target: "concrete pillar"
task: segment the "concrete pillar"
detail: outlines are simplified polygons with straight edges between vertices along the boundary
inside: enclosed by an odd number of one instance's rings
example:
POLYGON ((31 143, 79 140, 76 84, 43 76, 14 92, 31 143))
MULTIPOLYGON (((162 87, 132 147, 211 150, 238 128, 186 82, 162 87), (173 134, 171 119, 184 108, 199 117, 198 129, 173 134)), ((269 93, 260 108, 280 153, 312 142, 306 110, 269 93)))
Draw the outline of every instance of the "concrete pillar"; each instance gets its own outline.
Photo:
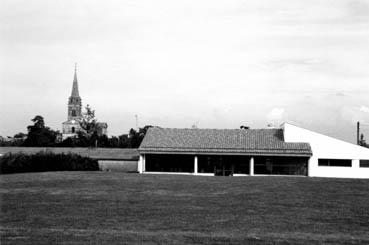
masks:
POLYGON ((313 161, 312 157, 310 157, 307 162, 307 176, 311 176, 312 167, 313 161))
POLYGON ((249 163, 249 175, 252 176, 254 175, 254 157, 251 157, 249 163))
POLYGON ((145 172, 146 170, 146 155, 143 155, 143 161, 142 168, 142 172, 145 172))
POLYGON ((142 171, 143 161, 143 155, 140 155, 139 158, 137 169, 138 172, 140 173, 144 172, 142 171))
POLYGON ((311 156, 308 161, 308 176, 310 177, 319 176, 319 172, 320 172, 318 164, 318 158, 315 156, 311 156))
POLYGON ((198 156, 195 156, 194 159, 194 173, 195 175, 198 174, 198 156))
POLYGON ((352 162, 352 167, 355 168, 360 168, 360 160, 358 159, 353 159, 352 162))

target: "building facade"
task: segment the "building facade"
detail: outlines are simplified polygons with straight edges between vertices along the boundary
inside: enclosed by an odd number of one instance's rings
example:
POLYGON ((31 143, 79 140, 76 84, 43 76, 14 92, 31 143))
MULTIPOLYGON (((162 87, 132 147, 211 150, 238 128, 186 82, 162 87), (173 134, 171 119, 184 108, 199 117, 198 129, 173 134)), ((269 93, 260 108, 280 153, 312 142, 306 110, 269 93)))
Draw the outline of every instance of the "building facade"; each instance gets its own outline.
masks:
POLYGON ((138 173, 169 173, 203 175, 213 176, 218 175, 244 176, 251 175, 290 175, 322 177, 369 178, 369 149, 355 145, 286 123, 279 128, 257 129, 166 129, 155 127, 149 129, 139 148, 140 159, 138 165, 138 173))
POLYGON ((318 177, 330 177, 353 178, 369 178, 369 149, 358 145, 353 144, 331 137, 290 124, 286 123, 283 125, 284 133, 284 138, 286 142, 308 142, 311 146, 313 154, 309 160, 308 169, 309 176, 318 177))

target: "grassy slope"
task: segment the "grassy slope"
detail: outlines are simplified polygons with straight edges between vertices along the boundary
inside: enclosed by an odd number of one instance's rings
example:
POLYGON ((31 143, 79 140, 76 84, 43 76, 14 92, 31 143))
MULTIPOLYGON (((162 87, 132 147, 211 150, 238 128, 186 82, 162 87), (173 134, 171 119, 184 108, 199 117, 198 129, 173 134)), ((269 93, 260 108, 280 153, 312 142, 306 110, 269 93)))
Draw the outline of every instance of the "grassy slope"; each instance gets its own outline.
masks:
POLYGON ((52 172, 42 173, 1 175, 1 229, 1 244, 12 243, 27 243, 38 244, 55 242, 138 243, 205 243, 266 244, 270 243, 313 244, 327 243, 332 244, 350 244, 369 243, 369 180, 328 179, 289 177, 212 177, 157 175, 145 175, 98 172, 52 172))

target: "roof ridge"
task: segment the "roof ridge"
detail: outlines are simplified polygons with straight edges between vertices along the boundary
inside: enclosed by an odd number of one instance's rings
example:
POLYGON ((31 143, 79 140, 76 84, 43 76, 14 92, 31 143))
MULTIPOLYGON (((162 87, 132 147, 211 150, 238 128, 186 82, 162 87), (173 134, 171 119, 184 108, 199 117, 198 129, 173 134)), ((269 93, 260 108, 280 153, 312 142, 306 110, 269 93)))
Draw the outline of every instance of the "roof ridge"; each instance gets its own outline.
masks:
POLYGON ((166 128, 160 127, 154 126, 156 127, 151 127, 155 129, 170 130, 205 130, 212 130, 227 131, 231 131, 235 130, 240 131, 255 131, 260 130, 258 131, 267 130, 271 130, 269 131, 276 130, 282 130, 282 128, 259 128, 247 129, 229 128, 194 128, 166 128))

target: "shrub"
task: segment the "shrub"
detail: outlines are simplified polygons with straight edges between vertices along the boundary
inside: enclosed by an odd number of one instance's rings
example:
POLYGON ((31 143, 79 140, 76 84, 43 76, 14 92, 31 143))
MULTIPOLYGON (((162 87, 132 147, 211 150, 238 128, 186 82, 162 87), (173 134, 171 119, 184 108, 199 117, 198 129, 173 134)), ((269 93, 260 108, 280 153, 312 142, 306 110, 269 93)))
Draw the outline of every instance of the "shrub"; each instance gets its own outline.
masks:
POLYGON ((71 154, 73 153, 65 154, 54 154, 54 153, 42 151, 32 155, 28 155, 23 153, 15 153, 17 154, 8 153, 1 157, 0 158, 0 173, 3 174, 13 173, 32 172, 57 171, 95 171, 99 170, 98 161, 87 157, 83 157, 77 154, 71 154))

